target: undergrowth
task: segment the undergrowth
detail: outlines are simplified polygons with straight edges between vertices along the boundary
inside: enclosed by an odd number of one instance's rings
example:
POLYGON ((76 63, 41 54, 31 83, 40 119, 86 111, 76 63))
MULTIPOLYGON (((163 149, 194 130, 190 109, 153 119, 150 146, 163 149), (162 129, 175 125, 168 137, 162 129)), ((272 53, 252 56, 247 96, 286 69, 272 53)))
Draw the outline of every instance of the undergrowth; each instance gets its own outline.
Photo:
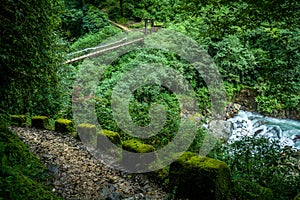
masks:
POLYGON ((61 199, 54 195, 50 190, 50 186, 47 180, 50 176, 46 168, 41 164, 39 159, 29 151, 28 147, 12 132, 4 126, 0 126, 0 156, 1 160, 0 165, 0 200, 4 199, 7 200, 14 199, 12 200, 20 199, 25 200, 52 199, 61 199))

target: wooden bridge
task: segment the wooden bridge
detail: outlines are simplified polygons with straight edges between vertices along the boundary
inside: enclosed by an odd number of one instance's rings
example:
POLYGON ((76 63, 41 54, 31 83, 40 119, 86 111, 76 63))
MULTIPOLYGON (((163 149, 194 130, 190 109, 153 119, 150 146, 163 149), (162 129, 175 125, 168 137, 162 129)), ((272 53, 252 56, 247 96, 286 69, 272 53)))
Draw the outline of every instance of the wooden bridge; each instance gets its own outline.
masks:
POLYGON ((126 38, 120 40, 116 42, 110 43, 108 44, 86 49, 72 53, 71 53, 66 56, 71 56, 75 55, 74 58, 70 59, 69 59, 64 63, 68 64, 77 61, 87 58, 103 53, 123 47, 134 43, 140 42, 144 40, 144 36, 140 38, 129 41, 128 42, 126 38), (93 52, 82 55, 81 54, 89 51, 93 51, 93 52))
MULTIPOLYGON (((103 45, 90 48, 88 48, 75 52, 66 55, 69 59, 64 63, 68 64, 77 61, 94 56, 103 53, 123 47, 134 43, 140 42, 144 40, 144 36, 139 38, 130 40, 131 41, 127 41, 127 38, 122 39, 118 41, 103 45), (69 58, 71 57, 73 57, 73 58, 69 58)), ((144 32, 144 35, 147 35, 149 33, 155 32, 157 31, 155 28, 153 19, 145 19, 145 26, 142 32, 144 32), (151 26, 150 31, 148 29, 148 25, 150 22, 151 26)), ((131 30, 126 27, 116 23, 112 21, 110 21, 112 24, 120 28, 124 31, 126 32, 130 32, 131 30)))

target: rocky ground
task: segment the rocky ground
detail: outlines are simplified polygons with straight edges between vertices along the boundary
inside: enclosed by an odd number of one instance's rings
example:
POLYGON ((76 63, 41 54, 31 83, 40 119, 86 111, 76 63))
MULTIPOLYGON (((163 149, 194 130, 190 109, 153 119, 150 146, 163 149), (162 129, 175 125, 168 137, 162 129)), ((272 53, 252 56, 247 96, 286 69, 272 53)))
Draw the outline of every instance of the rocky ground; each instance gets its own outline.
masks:
POLYGON ((150 200, 167 199, 167 194, 158 186, 148 180, 144 175, 138 174, 131 174, 115 170, 103 165, 100 161, 95 159, 88 151, 81 142, 68 135, 48 130, 41 130, 33 128, 26 128, 14 127, 12 128, 23 141, 27 144, 34 154, 38 155, 41 159, 41 160, 54 175, 52 182, 54 186, 53 191, 64 199, 78 199, 82 200, 86 199, 90 200, 95 199, 117 200, 121 199, 134 200, 139 199, 150 200))

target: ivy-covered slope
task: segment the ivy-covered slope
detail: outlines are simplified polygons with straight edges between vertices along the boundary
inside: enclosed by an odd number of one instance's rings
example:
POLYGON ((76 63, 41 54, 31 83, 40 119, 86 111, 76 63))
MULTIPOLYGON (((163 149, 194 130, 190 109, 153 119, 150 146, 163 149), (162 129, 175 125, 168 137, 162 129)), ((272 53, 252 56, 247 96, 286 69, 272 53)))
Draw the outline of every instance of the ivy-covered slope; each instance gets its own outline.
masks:
POLYGON ((50 191, 50 187, 47 183, 47 179, 49 176, 46 169, 40 162, 38 158, 30 152, 27 146, 12 132, 5 127, 1 126, 0 129, 0 156, 1 160, 0 165, 0 200, 4 199, 6 200, 15 199, 29 200, 34 199, 36 200, 41 199, 45 200, 46 199, 52 200, 61 198, 56 196, 50 191))

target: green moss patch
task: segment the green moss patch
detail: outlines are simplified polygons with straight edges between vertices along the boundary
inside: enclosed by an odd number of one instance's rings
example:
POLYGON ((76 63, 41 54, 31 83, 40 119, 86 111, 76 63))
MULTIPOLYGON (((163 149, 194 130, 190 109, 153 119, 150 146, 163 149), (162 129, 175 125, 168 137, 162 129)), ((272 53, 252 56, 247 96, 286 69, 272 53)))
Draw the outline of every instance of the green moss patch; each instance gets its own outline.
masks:
POLYGON ((176 197, 181 198, 212 200, 227 199, 229 194, 229 190, 231 186, 231 178, 230 171, 228 167, 224 162, 210 158, 206 157, 200 157, 196 154, 190 152, 186 152, 176 161, 170 165, 169 180, 169 189, 172 190, 177 187, 176 193, 176 197))
POLYGON ((148 168, 149 170, 151 166, 151 164, 156 159, 156 155, 154 153, 152 154, 147 154, 147 153, 154 152, 154 147, 151 145, 142 143, 142 142, 138 140, 132 139, 133 140, 128 140, 123 142, 122 145, 123 150, 122 155, 122 165, 127 167, 127 169, 137 171, 141 170, 143 171, 148 168))
POLYGON ((105 142, 104 137, 108 138, 112 143, 118 146, 121 146, 121 139, 120 135, 116 132, 108 130, 102 130, 98 132, 97 137, 97 148, 101 148, 100 144, 105 145, 105 142))
POLYGON ((83 124, 79 124, 77 127, 77 131, 79 135, 81 140, 87 144, 92 144, 90 145, 96 146, 97 139, 97 135, 96 126, 92 124, 84 123, 83 124))
POLYGON ((43 129, 47 129, 47 128, 49 125, 49 121, 47 116, 33 116, 31 119, 31 126, 37 128, 43 129))
POLYGON ((59 132, 66 133, 72 132, 73 128, 73 122, 71 120, 65 119, 59 119, 55 120, 55 131, 59 132))
POLYGON ((128 140, 123 142, 122 145, 123 149, 131 152, 138 153, 145 153, 152 152, 154 151, 154 147, 152 145, 144 144, 138 140, 131 139, 133 140, 128 140))

